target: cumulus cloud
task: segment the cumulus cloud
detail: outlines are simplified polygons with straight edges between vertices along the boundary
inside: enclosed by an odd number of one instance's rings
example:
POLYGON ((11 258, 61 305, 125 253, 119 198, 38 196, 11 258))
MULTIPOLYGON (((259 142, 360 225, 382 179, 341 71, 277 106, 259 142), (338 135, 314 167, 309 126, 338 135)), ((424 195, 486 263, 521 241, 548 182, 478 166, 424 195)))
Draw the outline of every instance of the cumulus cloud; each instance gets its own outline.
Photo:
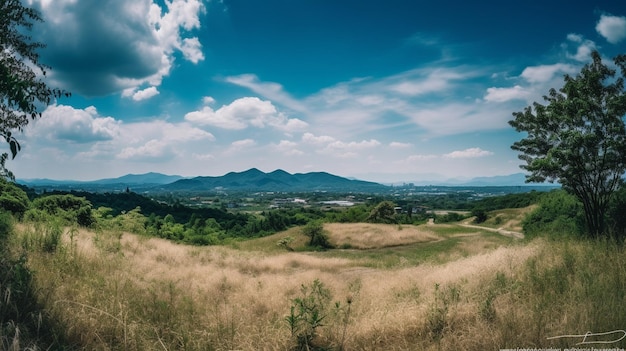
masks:
POLYGON ((589 60, 592 51, 596 50, 596 45, 593 41, 586 39, 582 36, 577 34, 569 34, 567 37, 567 42, 563 45, 566 49, 569 43, 574 44, 576 47, 574 54, 567 53, 566 56, 570 59, 580 62, 585 62, 589 60))
POLYGON ((487 89, 487 93, 484 97, 485 101, 492 102, 504 102, 517 99, 525 99, 531 94, 525 89, 518 85, 511 88, 498 88, 492 87, 487 89))
POLYGON ((43 139, 54 142, 59 141, 74 143, 87 143, 110 140, 116 137, 120 132, 120 122, 111 117, 103 117, 99 115, 95 107, 91 106, 84 109, 76 109, 70 106, 54 104, 47 107, 42 114, 42 118, 33 123, 27 130, 27 137, 34 139, 43 139))
POLYGON ((162 140, 153 139, 137 147, 126 147, 118 154, 118 158, 123 159, 146 160, 152 160, 157 159, 161 160, 173 158, 175 154, 172 150, 169 144, 162 140))
POLYGON ((269 101, 265 101, 255 97, 245 97, 233 101, 230 105, 225 105, 216 110, 209 106, 204 106, 201 110, 190 112, 185 115, 185 120, 200 125, 208 125, 226 129, 239 130, 244 129, 250 126, 261 128, 268 126, 283 131, 294 131, 301 130, 307 127, 307 123, 299 119, 289 118, 283 113, 278 111, 276 107, 269 101))
POLYGON ((116 155, 117 159, 155 162, 169 160, 178 157, 186 157, 188 152, 184 151, 186 148, 186 144, 201 141, 214 141, 215 137, 211 134, 198 128, 194 127, 187 123, 172 123, 160 120, 146 122, 128 123, 124 125, 123 131, 120 136, 115 142, 122 145, 116 155))
POLYGON ((246 139, 235 141, 231 143, 231 151, 239 150, 252 147, 256 145, 256 141, 250 138, 246 139))
POLYGON ((463 158, 476 158, 488 156, 493 155, 493 152, 480 149, 482 148, 469 148, 464 150, 454 151, 443 155, 444 158, 460 159, 463 158))
POLYGON ((142 90, 138 90, 135 88, 131 88, 125 89, 122 93, 122 97, 131 97, 135 101, 140 101, 152 98, 160 93, 156 87, 153 86, 142 90))
POLYGON ((298 144, 292 141, 286 140, 281 140, 279 144, 275 145, 275 149, 281 153, 288 156, 297 156, 302 155, 305 153, 298 149, 297 148, 298 144))
POLYGON ((622 17, 607 15, 601 15, 600 19, 597 23, 595 30, 606 39, 609 43, 616 44, 620 42, 626 38, 626 17, 622 17))
MULTIPOLYGON (((29 0, 29 4, 39 10, 43 16, 42 30, 37 32, 37 40, 47 44, 46 50, 42 52, 42 61, 54 67, 50 77, 59 85, 73 92, 90 96, 106 95, 131 88, 138 90, 142 85, 159 86, 164 76, 168 75, 173 65, 175 53, 180 52, 186 60, 196 63, 205 58, 201 50, 202 46, 197 37, 185 37, 190 31, 200 28, 199 16, 204 10, 203 0, 174 0, 165 2, 166 8, 162 8, 152 0, 126 0, 76 1, 64 0, 52 2, 45 0, 29 0)), ((137 91, 139 100, 142 95, 137 91)))
MULTIPOLYGON (((567 64, 559 63, 557 64, 547 65, 543 65, 528 67, 524 69, 521 75, 527 82, 532 83, 543 83, 548 82, 555 78, 556 74, 562 75, 568 73, 572 73, 576 71, 576 69, 573 65, 567 64)), ((587 55, 587 60, 589 57, 587 55)))

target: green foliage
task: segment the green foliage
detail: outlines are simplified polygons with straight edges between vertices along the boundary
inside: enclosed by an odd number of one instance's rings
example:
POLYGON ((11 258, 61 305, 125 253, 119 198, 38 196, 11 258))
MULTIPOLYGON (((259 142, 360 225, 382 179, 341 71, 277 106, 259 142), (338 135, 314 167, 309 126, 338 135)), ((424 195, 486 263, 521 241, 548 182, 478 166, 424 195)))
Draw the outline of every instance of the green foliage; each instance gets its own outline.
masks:
POLYGON ((626 55, 619 55, 614 60, 615 65, 620 68, 620 74, 603 62, 600 54, 595 50, 591 55, 592 62, 584 66, 577 77, 565 76, 565 85, 558 91, 552 88, 545 98, 547 105, 536 103, 520 112, 513 113, 514 119, 509 122, 517 131, 527 133, 527 137, 512 144, 512 149, 521 152, 520 158, 527 163, 521 167, 530 172, 526 179, 530 182, 557 181, 562 184, 563 188, 578 198, 583 205, 587 234, 594 236, 606 234, 605 213, 613 194, 626 170, 626 127, 623 119, 626 113, 626 92, 624 88, 624 79, 626 75, 626 55))
POLYGON ((472 209, 480 209, 488 212, 501 209, 514 208, 523 208, 539 202, 542 196, 546 194, 546 192, 533 190, 525 193, 516 193, 499 196, 487 197, 472 203, 472 209))
MULTIPOLYGON (((54 99, 69 94, 61 90, 49 88, 45 81, 47 67, 39 62, 39 55, 37 50, 45 46, 40 43, 32 42, 26 31, 31 29, 34 21, 41 21, 39 14, 31 8, 25 8, 20 0, 5 0, 0 3, 0 72, 0 137, 8 143, 10 153, 14 159, 21 147, 19 143, 13 134, 14 130, 21 131, 31 120, 41 116, 39 108, 48 105, 54 99)), ((13 174, 4 166, 9 153, 2 153, 0 157, 0 177, 14 179, 13 174)))
POLYGON ((382 201, 371 210, 369 217, 368 215, 367 221, 377 223, 396 223, 396 219, 395 204, 390 201, 382 201))
POLYGON ((292 338, 296 341, 293 350, 326 350, 316 340, 317 332, 318 328, 323 327, 328 314, 328 306, 332 298, 330 290, 325 287, 323 283, 316 279, 312 284, 308 286, 303 284, 301 287, 301 295, 293 300, 290 309, 290 313, 285 319, 290 329, 292 338))
POLYGON ((607 219, 608 231, 613 238, 620 241, 624 241, 626 238, 626 187, 622 184, 612 199, 607 212, 607 219))
POLYGON ((88 227, 95 223, 95 218, 92 213, 91 203, 84 198, 82 198, 67 194, 68 195, 50 195, 37 198, 32 203, 32 209, 26 212, 26 218, 33 220, 40 220, 44 219, 48 216, 59 218, 69 223, 75 223, 79 225, 88 227))
POLYGON ((485 222, 488 218, 488 216, 487 212, 483 209, 478 208, 473 210, 472 210, 471 214, 475 217, 474 219, 474 223, 481 223, 485 222))
POLYGON ((20 349, 29 350, 62 349, 62 336, 38 303, 33 285, 33 276, 27 265, 27 259, 25 255, 15 256, 8 250, 9 242, 12 238, 14 220, 10 214, 5 212, 0 212, 0 294, 1 298, 0 307, 0 350, 15 350, 20 349))
POLYGON ((444 215, 437 215, 435 218, 435 222, 438 223, 443 223, 458 222, 468 217, 466 217, 466 216, 457 212, 449 212, 444 215))
POLYGON ((309 237, 309 246, 316 248, 325 249, 332 248, 332 246, 328 240, 328 236, 323 227, 323 222, 319 221, 311 221, 302 228, 302 232, 305 236, 309 237))
POLYGON ((13 214, 19 217, 21 217, 24 213, 30 206, 30 202, 26 193, 20 188, 16 184, 9 182, 5 180, 0 177, 0 209, 11 212, 13 214))
POLYGON ((525 235, 529 237, 542 236, 552 236, 556 237, 563 236, 576 236, 582 234, 583 230, 583 207, 576 197, 562 190, 556 190, 547 194, 541 200, 538 207, 523 220, 522 224, 525 235))

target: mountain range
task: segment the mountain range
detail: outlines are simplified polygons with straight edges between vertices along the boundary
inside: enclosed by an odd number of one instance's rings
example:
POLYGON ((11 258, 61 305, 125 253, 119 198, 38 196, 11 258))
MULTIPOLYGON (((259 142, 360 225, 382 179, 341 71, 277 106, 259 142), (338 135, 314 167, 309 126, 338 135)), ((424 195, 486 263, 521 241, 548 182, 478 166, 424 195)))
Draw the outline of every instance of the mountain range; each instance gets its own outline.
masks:
MULTIPOLYGON (((355 179, 350 179, 323 172, 298 173, 292 174, 280 169, 267 173, 254 168, 241 172, 230 172, 221 176, 202 176, 187 178, 177 175, 167 175, 159 173, 131 174, 116 178, 111 178, 89 181, 58 180, 42 179, 18 179, 18 183, 37 188, 64 190, 107 191, 122 191, 129 187, 134 191, 185 191, 190 192, 224 190, 233 191, 271 191, 294 192, 321 191, 341 192, 345 191, 368 192, 374 193, 389 190, 389 185, 355 179)), ((481 177, 468 180, 451 180, 426 182, 414 182, 414 185, 461 186, 524 186, 524 174, 519 173, 507 176, 481 177)), ((397 185, 402 183, 393 183, 397 185)))

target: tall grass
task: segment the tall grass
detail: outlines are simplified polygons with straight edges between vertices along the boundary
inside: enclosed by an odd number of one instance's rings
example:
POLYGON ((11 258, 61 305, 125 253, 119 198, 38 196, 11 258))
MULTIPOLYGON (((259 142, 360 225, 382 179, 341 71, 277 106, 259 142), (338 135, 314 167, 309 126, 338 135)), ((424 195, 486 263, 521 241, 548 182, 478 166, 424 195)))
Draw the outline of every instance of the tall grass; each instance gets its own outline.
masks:
MULTIPOLYGON (((45 314, 65 329, 59 334, 75 350, 290 350, 299 345, 288 322, 291 309, 298 300, 310 296, 302 288, 318 281, 328 292, 323 310, 324 318, 306 338, 319 347, 336 350, 495 350, 519 347, 563 347, 575 345, 583 339, 549 337, 609 331, 626 328, 626 257, 621 246, 610 242, 590 241, 549 241, 538 239, 522 244, 488 247, 478 246, 463 254, 456 231, 449 239, 455 244, 437 246, 440 254, 449 259, 440 260, 434 246, 419 264, 406 263, 380 268, 363 264, 358 256, 333 257, 328 253, 283 252, 279 250, 259 252, 222 247, 191 247, 128 233, 63 229, 55 250, 51 251, 41 244, 51 229, 33 226, 23 229, 12 241, 13 249, 25 253, 29 259, 24 263, 32 270, 37 301, 44 307, 45 314)), ((393 256, 398 248, 384 248, 393 256)), ((477 240, 481 234, 472 232, 471 240, 477 240)), ((626 347, 623 340, 610 346, 626 347)), ((351 250, 356 253, 367 254, 368 250, 351 250)), ((379 248, 382 261, 386 254, 379 248)))

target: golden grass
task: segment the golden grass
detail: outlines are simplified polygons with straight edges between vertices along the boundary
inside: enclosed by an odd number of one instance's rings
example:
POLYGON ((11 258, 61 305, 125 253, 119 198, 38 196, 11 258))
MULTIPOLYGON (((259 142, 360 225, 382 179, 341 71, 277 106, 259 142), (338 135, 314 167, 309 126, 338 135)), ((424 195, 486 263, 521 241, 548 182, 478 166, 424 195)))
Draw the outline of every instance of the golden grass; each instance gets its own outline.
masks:
MULTIPOLYGON (((508 346, 527 346, 515 333, 527 337, 537 323, 527 311, 537 301, 514 281, 533 281, 526 268, 531 261, 538 261, 539 272, 557 267, 567 261, 555 256, 552 244, 539 240, 524 244, 494 246, 479 233, 468 236, 464 254, 444 264, 433 262, 390 269, 378 269, 360 266, 358 260, 339 258, 317 253, 252 251, 225 247, 201 247, 187 246, 156 238, 148 238, 128 233, 102 233, 80 230, 73 239, 75 250, 66 248, 54 254, 32 252, 29 257, 42 302, 53 316, 66 326, 70 340, 80 349, 91 350, 125 349, 130 350, 159 349, 214 350, 288 350, 294 343, 284 318, 289 314, 291 300, 299 295, 301 287, 317 279, 332 291, 334 301, 344 305, 348 296, 354 298, 344 344, 346 350, 434 350, 439 349, 496 350, 510 339, 521 344, 508 346), (494 308, 497 324, 480 316, 494 308), (493 279, 498 276, 505 277, 506 286, 495 288, 493 279), (438 313, 444 310, 441 332, 436 327, 438 313), (492 292, 492 305, 485 302, 492 292)), ((388 247, 404 243, 427 242, 441 238, 424 227, 406 227, 363 225, 330 225, 325 226, 337 243, 346 242, 358 247, 388 247)), ((337 347, 342 323, 338 316, 329 315, 318 337, 329 345, 337 347)), ((547 331, 540 331, 532 342, 541 343, 547 331)), ((588 254, 580 249, 570 251, 582 257, 588 254)))
POLYGON ((339 247, 343 245, 348 245, 352 248, 359 249, 372 249, 397 246, 405 245, 415 243, 421 243, 439 240, 441 239, 425 226, 401 225, 396 225, 365 223, 351 223, 347 224, 339 223, 328 223, 324 225, 324 229, 329 232, 329 240, 334 246, 339 247))

